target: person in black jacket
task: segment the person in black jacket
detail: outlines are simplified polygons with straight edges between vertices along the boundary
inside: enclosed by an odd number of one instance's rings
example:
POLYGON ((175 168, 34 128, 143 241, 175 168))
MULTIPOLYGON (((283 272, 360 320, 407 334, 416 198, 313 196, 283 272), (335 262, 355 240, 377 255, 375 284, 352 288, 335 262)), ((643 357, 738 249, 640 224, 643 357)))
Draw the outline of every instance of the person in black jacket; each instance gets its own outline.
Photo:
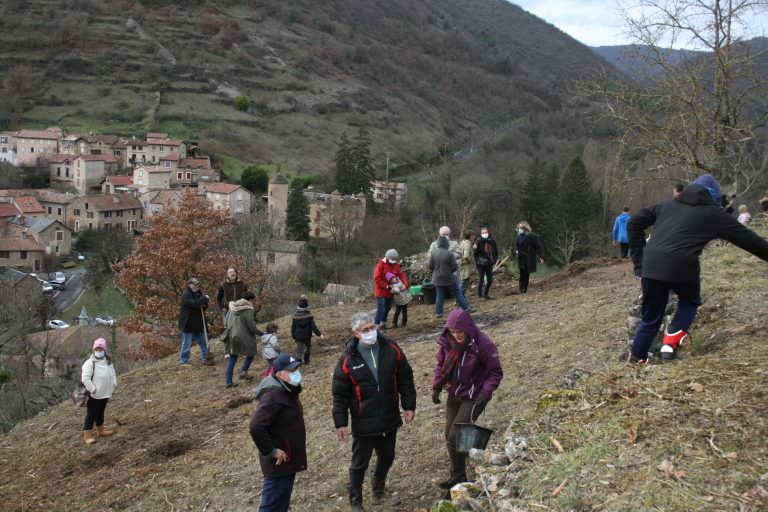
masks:
POLYGON ((311 342, 313 333, 323 339, 324 337, 317 326, 313 317, 309 309, 308 299, 303 295, 298 302, 296 311, 293 316, 291 328, 291 334, 296 343, 296 349, 295 356, 298 360, 302 360, 304 364, 309 364, 310 360, 311 342))
POLYGON ((635 274, 641 276, 643 295, 642 311, 643 317, 633 340, 631 362, 647 363, 648 350, 661 325, 670 290, 677 294, 679 301, 674 317, 664 334, 660 356, 665 360, 673 359, 680 345, 687 337, 689 328, 701 303, 699 257, 706 244, 716 238, 724 239, 768 262, 768 242, 741 224, 722 209, 719 202, 720 186, 710 174, 705 174, 686 187, 679 197, 639 211, 629 221, 630 252, 635 266, 635 274), (645 230, 654 225, 653 235, 646 246, 645 230))
POLYGON ((404 354, 396 343, 380 334, 377 330, 372 316, 367 313, 356 313, 352 319, 352 334, 334 372, 332 388, 333 400, 333 419, 339 441, 347 441, 349 434, 348 426, 350 415, 352 419, 352 460, 350 468, 349 493, 351 511, 362 511, 362 488, 365 474, 373 451, 377 453, 377 464, 372 478, 374 503, 382 504, 386 496, 385 485, 387 474, 394 460, 397 431, 403 423, 400 413, 401 404, 406 425, 410 424, 414 417, 416 405, 416 394, 412 370, 404 354))
POLYGON ((200 348, 202 363, 208 365, 213 365, 213 359, 208 352, 204 312, 208 308, 209 296, 202 293, 199 282, 196 278, 190 278, 181 298, 179 320, 179 325, 182 335, 182 344, 179 364, 183 367, 189 366, 189 359, 192 342, 196 340, 200 348))
POLYGON ((258 404, 250 423, 250 434, 259 451, 259 461, 264 477, 261 502, 259 512, 285 512, 289 510, 291 496, 296 474, 307 469, 306 434, 302 405, 299 399, 301 388, 301 374, 299 368, 301 362, 287 354, 281 354, 274 362, 275 373, 265 378, 255 391, 258 404))
POLYGON ((542 256, 543 248, 539 236, 532 232, 532 229, 528 222, 522 220, 517 226, 517 230, 518 236, 515 244, 515 248, 518 262, 519 275, 519 290, 521 294, 526 294, 529 284, 530 274, 536 272, 537 268, 537 261, 543 264, 544 261, 542 256))
POLYGON ((494 240, 490 231, 486 226, 481 229, 481 237, 477 241, 474 253, 476 266, 478 273, 478 281, 477 290, 479 298, 490 299, 489 292, 493 282, 493 268, 498 258, 498 248, 495 240, 494 240))

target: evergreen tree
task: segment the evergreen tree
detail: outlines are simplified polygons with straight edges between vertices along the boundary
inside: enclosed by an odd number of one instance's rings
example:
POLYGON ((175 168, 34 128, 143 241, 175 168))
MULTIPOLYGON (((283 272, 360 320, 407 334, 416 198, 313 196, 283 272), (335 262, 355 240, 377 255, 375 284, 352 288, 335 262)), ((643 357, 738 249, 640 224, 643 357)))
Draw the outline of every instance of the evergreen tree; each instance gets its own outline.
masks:
POLYGON ((267 191, 269 182, 269 176, 265 170, 257 166, 252 165, 243 169, 240 180, 240 184, 245 188, 254 193, 262 193, 267 191))
POLYGON ((560 174, 556 165, 553 165, 544 175, 542 179, 543 187, 543 219, 539 226, 535 228, 542 238, 542 242, 544 246, 547 259, 556 259, 556 253, 555 249, 557 228, 561 218, 560 201, 559 195, 560 189, 560 174))
POLYGON ((370 193, 370 182, 374 177, 373 162, 370 152, 370 138, 367 131, 361 129, 353 141, 349 140, 346 134, 342 135, 336 155, 336 187, 342 194, 356 194, 362 192, 366 194, 370 193))
POLYGON ((582 159, 577 156, 568 166, 562 178, 560 185, 558 210, 560 221, 556 227, 559 234, 568 233, 576 236, 577 242, 572 258, 578 258, 583 257, 588 254, 590 238, 589 228, 599 213, 599 206, 596 195, 592 190, 592 183, 582 159))
POLYGON ((544 220, 545 214, 546 191, 544 185, 540 168, 540 163, 537 157, 529 170, 523 189, 523 193, 521 199, 522 215, 535 229, 539 230, 544 220))
POLYGON ((303 192, 304 188, 304 180, 294 178, 291 183, 286 214, 286 232, 288 239, 306 241, 309 239, 309 204, 303 192))

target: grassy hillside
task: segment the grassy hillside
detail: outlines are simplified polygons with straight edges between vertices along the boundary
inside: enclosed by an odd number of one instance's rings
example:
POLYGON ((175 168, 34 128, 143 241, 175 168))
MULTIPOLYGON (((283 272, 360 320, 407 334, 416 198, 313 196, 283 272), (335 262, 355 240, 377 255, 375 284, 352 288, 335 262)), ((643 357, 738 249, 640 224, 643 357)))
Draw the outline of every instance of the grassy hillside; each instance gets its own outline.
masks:
MULTIPOLYGON (((477 319, 498 344, 506 378, 481 422, 498 431, 492 442, 499 448, 509 427, 530 440, 530 461, 518 461, 504 470, 494 499, 509 499, 525 509, 584 510, 758 510, 765 502, 766 444, 765 397, 767 350, 761 336, 766 327, 763 309, 768 295, 764 263, 728 245, 706 251, 703 264, 704 306, 683 360, 673 364, 638 368, 617 361, 625 349, 627 306, 639 293, 628 263, 608 260, 579 265, 534 283, 528 296, 511 295, 515 283, 503 282, 497 290, 498 300, 478 304, 477 319), (565 374, 574 367, 583 375, 574 392, 558 391, 565 374), (565 451, 557 452, 549 437, 557 439, 565 451), (567 478, 562 490, 553 498, 552 491, 567 478)), ((181 370, 172 357, 150 367, 120 376, 120 389, 108 407, 108 423, 121 423, 118 435, 87 448, 80 438, 82 412, 66 403, 22 424, 0 440, 0 496, 6 510, 136 510, 173 509, 240 510, 254 508, 259 500, 260 478, 257 455, 246 429, 255 406, 249 385, 225 390, 223 364, 181 370)), ((316 349, 312 365, 305 369, 306 386, 302 395, 308 427, 310 469, 298 478, 293 510, 345 510, 349 446, 336 442, 330 417, 330 377, 348 328, 347 320, 356 307, 317 309, 315 318, 332 341, 316 349)), ((390 487, 402 496, 405 511, 428 506, 441 496, 434 484, 446 474, 447 460, 442 439, 443 410, 428 399, 438 325, 429 306, 415 306, 407 331, 392 331, 414 367, 419 395, 416 423, 402 430, 390 487)), ((279 323, 284 334, 290 321, 285 317, 279 323)), ((218 356, 222 345, 213 342, 218 356)))
POLYGON ((199 138, 208 152, 229 154, 247 161, 284 163, 310 171, 322 170, 331 159, 340 133, 364 127, 371 132, 376 155, 390 150, 399 162, 449 142, 469 140, 474 132, 529 114, 559 111, 568 100, 570 89, 579 80, 593 75, 606 64, 581 44, 516 6, 501 0, 380 1, 336 0, 332 2, 266 0, 245 5, 234 1, 207 2, 36 0, 7 2, 0 9, 0 74, 23 65, 27 91, 18 99, 5 98, 1 111, 13 126, 59 124, 71 130, 141 134, 149 128, 166 131, 175 137, 199 138), (253 104, 246 112, 234 109, 233 96, 246 95, 253 104))

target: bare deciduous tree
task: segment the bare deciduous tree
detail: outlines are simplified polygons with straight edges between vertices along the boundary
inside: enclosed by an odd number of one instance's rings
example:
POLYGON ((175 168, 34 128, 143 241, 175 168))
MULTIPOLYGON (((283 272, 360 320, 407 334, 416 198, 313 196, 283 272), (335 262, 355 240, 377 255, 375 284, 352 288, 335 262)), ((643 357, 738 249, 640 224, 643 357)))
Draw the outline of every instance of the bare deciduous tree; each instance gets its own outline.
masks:
POLYGON ((701 173, 710 173, 732 185, 736 193, 743 193, 763 177, 768 167, 768 158, 764 149, 767 136, 764 126, 768 118, 768 83, 757 67, 764 51, 756 51, 745 39, 749 36, 748 25, 754 16, 768 11, 768 0, 635 0, 623 6, 628 33, 639 44, 635 62, 644 64, 646 77, 642 85, 613 84, 599 88, 609 114, 620 125, 627 158, 635 159, 647 174, 673 168, 678 178, 688 180, 701 173), (686 48, 700 51, 687 55, 681 62, 675 48, 686 48))

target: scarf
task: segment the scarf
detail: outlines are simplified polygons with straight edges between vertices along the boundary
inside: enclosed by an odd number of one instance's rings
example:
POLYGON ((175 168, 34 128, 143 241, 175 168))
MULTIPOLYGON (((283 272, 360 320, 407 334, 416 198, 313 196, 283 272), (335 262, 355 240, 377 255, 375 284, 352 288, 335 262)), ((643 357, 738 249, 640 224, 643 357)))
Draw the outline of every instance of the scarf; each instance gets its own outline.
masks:
POLYGON ((449 334, 451 342, 451 347, 445 357, 441 370, 441 376, 439 384, 439 390, 450 380, 454 370, 459 364, 462 357, 466 349, 466 343, 462 344, 459 343, 449 334))

